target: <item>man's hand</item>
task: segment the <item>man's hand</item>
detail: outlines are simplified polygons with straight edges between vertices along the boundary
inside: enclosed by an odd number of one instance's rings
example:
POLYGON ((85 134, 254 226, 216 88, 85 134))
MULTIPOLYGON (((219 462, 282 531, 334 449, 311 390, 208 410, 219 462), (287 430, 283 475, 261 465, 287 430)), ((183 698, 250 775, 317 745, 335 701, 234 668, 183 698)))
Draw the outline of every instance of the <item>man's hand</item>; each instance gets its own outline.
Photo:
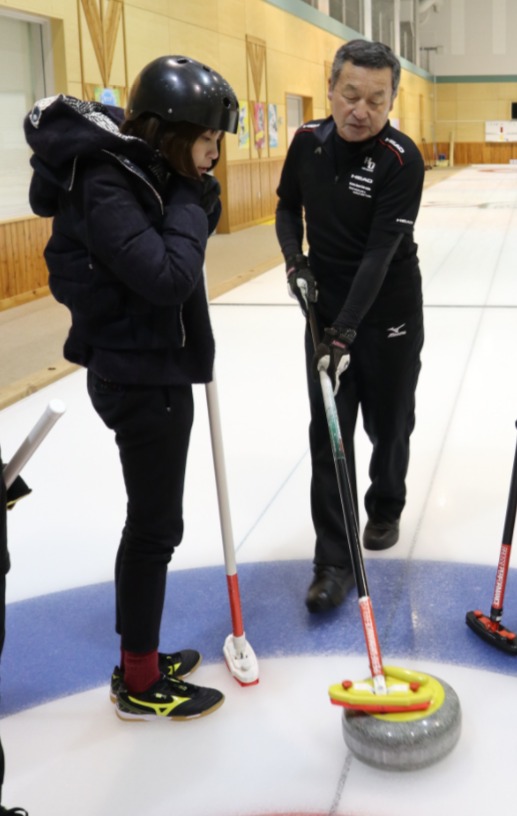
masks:
POLYGON ((334 395, 337 395, 340 384, 340 378, 350 364, 350 345, 352 333, 355 337, 355 333, 350 330, 347 331, 346 336, 333 328, 325 329, 323 338, 316 348, 313 359, 313 374, 317 379, 321 370, 326 371, 333 384, 334 395))
POLYGON ((290 296, 297 299, 305 316, 307 316, 309 302, 316 303, 318 294, 316 282, 309 267, 308 259, 302 254, 297 254, 287 258, 286 263, 286 270, 290 296))

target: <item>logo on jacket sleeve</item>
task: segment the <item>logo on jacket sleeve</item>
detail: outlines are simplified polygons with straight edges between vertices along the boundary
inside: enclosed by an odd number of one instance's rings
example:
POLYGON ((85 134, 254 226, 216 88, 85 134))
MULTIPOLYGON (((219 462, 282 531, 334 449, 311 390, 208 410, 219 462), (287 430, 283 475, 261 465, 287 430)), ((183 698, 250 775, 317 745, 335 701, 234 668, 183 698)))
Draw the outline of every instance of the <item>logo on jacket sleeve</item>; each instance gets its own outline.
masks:
POLYGON ((397 142, 393 139, 389 137, 385 137, 385 142, 391 145, 396 148, 399 152, 399 153, 404 154, 405 152, 404 148, 397 142))

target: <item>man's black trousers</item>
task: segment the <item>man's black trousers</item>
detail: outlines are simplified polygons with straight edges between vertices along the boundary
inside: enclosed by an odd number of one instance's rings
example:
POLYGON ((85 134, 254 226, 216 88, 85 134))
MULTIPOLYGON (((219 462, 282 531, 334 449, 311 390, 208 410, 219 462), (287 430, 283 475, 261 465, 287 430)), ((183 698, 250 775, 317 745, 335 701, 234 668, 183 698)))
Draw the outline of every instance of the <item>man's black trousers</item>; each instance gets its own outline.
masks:
MULTIPOLYGON (((409 440, 415 424, 415 393, 421 365, 420 356, 424 338, 422 312, 394 324, 372 325, 362 324, 351 350, 351 364, 342 377, 336 400, 349 474, 357 508, 357 489, 355 469, 354 434, 360 405, 365 430, 372 444, 372 452, 369 468, 370 485, 365 495, 364 502, 368 518, 374 521, 393 521, 399 519, 406 501, 406 478, 409 461, 409 440)), ((315 563, 348 567, 350 563, 344 520, 319 379, 312 374, 313 344, 308 327, 305 340, 308 386, 311 414, 309 433, 312 468, 311 493, 311 512, 316 535, 315 563)))

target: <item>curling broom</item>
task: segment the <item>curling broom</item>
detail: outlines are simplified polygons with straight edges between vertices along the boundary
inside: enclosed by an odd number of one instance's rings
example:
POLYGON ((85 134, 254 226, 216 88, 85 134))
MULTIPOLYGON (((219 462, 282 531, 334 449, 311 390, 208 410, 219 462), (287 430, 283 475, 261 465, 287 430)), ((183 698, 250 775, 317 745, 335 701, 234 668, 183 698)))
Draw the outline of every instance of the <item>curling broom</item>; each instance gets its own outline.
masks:
MULTIPOLYGON (((426 710, 431 704, 433 697, 431 678, 422 673, 396 667, 383 666, 380 647, 371 599, 369 593, 366 574, 359 537, 355 508, 333 389, 332 381, 324 367, 320 365, 319 375, 336 472, 346 531, 358 596, 360 613, 368 655, 371 677, 360 682, 347 680, 329 687, 330 702, 348 709, 370 713, 393 713, 426 710)), ((314 305, 308 302, 309 323, 315 349, 319 343, 319 332, 314 305)))
POLYGON ((225 640, 223 651, 228 668, 233 677, 243 686, 253 685, 259 682, 258 662, 254 652, 246 638, 243 623, 242 611, 229 504, 219 408, 215 377, 206 386, 206 393, 218 500, 229 601, 232 623, 232 632, 225 640))
POLYGON ((466 623, 477 635, 500 650, 512 654, 517 655, 517 635, 503 626, 502 619, 504 598, 510 560, 512 543, 517 507, 517 446, 516 446, 513 465, 499 560, 496 573, 495 584, 490 615, 485 615, 480 609, 467 612, 466 617, 466 623))
MULTIPOLYGON (((212 380, 205 387, 212 447, 212 451, 216 483, 225 567, 232 625, 232 633, 224 640, 223 651, 228 670, 241 686, 256 685, 259 681, 259 668, 257 658, 245 635, 239 586, 227 483, 218 395, 214 372, 212 380)), ((205 268, 204 273, 205 289, 208 301, 208 288, 205 268)))

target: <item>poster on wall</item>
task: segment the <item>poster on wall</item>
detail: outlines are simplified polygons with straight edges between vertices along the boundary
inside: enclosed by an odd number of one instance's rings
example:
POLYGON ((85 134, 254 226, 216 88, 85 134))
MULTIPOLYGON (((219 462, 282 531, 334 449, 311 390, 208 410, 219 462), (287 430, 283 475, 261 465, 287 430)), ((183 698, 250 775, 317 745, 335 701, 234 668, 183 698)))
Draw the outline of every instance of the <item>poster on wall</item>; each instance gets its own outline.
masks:
POLYGON ((253 109, 254 118, 253 116, 254 130, 254 144, 256 149, 259 150, 263 149, 265 145, 265 105, 261 102, 254 102, 253 109))
POLYGON ((278 146, 278 130, 277 107, 275 104, 268 104, 268 123, 269 143, 269 147, 273 148, 278 146))
POLYGON ((485 142, 517 142, 517 121, 513 120, 507 121, 494 120, 485 122, 485 142))
POLYGON ((83 87, 83 98, 90 101, 96 101, 108 105, 113 105, 119 107, 124 107, 127 99, 126 87, 117 85, 105 86, 89 83, 85 83, 83 87))
POLYGON ((241 102, 239 109, 238 141, 238 145, 239 149, 245 149, 249 147, 249 123, 248 106, 247 102, 241 102))
POLYGON ((121 107, 123 105, 122 96, 122 89, 118 87, 110 87, 94 86, 93 95, 94 100, 102 103, 103 104, 121 107))

